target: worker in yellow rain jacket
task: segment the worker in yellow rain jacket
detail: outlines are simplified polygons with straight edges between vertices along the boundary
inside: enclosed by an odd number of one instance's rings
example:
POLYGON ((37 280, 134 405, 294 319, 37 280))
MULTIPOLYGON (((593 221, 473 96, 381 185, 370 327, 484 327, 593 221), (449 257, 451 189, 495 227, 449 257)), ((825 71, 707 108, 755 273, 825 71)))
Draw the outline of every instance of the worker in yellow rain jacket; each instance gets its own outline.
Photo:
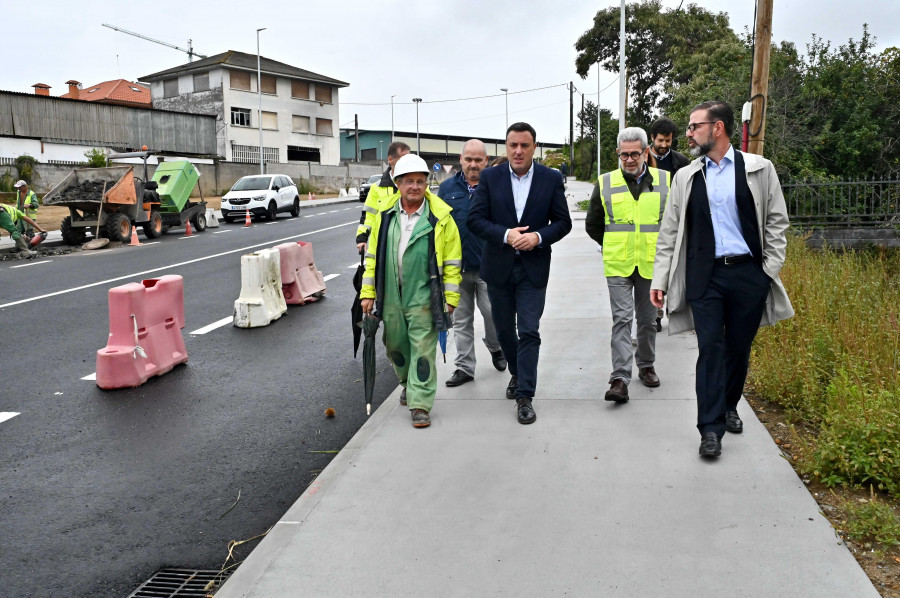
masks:
POLYGON ((381 318, 384 323, 383 340, 389 357, 402 386, 401 403, 408 405, 414 427, 428 427, 437 387, 435 361, 438 332, 452 326, 450 315, 459 302, 462 250, 458 229, 450 214, 451 208, 428 189, 429 170, 424 160, 412 153, 397 159, 393 174, 399 193, 374 217, 360 296, 363 313, 381 318))
POLYGON ((395 141, 388 148, 388 161, 389 167, 384 173, 380 182, 370 187, 361 215, 356 239, 358 252, 361 254, 370 235, 375 217, 381 209, 391 203, 398 190, 394 182, 392 174, 397 160, 410 152, 410 148, 405 142, 395 141))

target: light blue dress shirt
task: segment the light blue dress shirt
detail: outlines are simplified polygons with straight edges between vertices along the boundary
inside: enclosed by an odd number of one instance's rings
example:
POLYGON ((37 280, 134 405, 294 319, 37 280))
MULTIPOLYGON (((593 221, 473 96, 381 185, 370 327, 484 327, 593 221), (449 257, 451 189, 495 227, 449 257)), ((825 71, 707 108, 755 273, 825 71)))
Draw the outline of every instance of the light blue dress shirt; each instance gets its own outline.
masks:
MULTIPOLYGON (((530 190, 533 178, 534 168, 534 163, 533 161, 528 171, 520 177, 513 170, 511 166, 509 168, 511 184, 517 218, 520 222, 522 217, 530 190)), ((507 243, 508 234, 510 229, 507 229, 504 235, 503 242, 507 243)), ((539 233, 535 231, 525 231, 528 232, 534 232, 538 235, 539 241, 538 245, 542 244, 542 239, 539 233)))
POLYGON ((721 257, 752 254, 743 237, 736 202, 736 184, 734 155, 734 148, 730 146, 728 151, 718 165, 708 157, 705 158, 706 168, 705 181, 715 239, 715 258, 721 257))

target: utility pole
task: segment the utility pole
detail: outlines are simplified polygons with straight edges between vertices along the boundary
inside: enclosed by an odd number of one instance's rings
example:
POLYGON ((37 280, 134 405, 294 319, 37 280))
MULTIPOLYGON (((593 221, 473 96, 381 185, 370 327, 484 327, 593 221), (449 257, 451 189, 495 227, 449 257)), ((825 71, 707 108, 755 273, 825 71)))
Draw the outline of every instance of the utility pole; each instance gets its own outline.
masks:
POLYGON ((757 19, 755 25, 754 55, 751 78, 751 100, 753 107, 750 124, 748 152, 761 155, 764 149, 767 97, 769 73, 771 40, 771 28, 773 12, 773 0, 757 0, 757 19))
POLYGON ((625 17, 626 13, 625 8, 625 0, 621 0, 620 23, 620 52, 619 71, 620 75, 619 86, 619 129, 621 130, 625 128, 626 121, 625 117, 626 105, 626 95, 627 77, 625 65, 625 17))
POLYGON ((355 143, 355 153, 356 161, 359 162, 360 160, 360 148, 359 139, 358 118, 358 114, 354 114, 354 129, 355 135, 354 133, 355 143))
POLYGON ((256 30, 257 44, 257 77, 258 99, 258 112, 259 150, 260 174, 265 174, 263 147, 262 125, 261 114, 262 116, 261 81, 261 60, 259 42, 259 33, 267 28, 259 28, 256 30))
POLYGON ((573 170, 574 168, 574 105, 573 101, 574 87, 571 80, 569 84, 570 98, 570 136, 569 134, 570 145, 569 160, 573 170))
POLYGON ((602 170, 601 169, 601 145, 600 136, 601 126, 600 103, 600 83, 601 65, 598 59, 597 67, 598 65, 598 81, 597 85, 598 91, 598 100, 596 108, 597 112, 597 128, 596 132, 597 146, 597 158, 598 162, 597 167, 597 177, 599 182, 602 170))
MULTIPOLYGON (((584 130, 585 110, 584 103, 585 101, 583 92, 581 96, 582 103, 580 115, 580 125, 581 151, 581 155, 582 163, 584 160, 584 152, 586 141, 584 135, 584 130)), ((589 168, 583 172, 589 175, 590 168, 589 168)))

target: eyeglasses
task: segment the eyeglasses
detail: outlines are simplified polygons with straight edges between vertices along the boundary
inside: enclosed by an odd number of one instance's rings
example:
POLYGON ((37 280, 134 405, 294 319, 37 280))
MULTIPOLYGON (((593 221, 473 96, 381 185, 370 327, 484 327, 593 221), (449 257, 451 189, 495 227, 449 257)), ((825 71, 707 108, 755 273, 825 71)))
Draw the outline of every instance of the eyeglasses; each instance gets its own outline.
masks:
POLYGON ((643 154, 645 150, 640 151, 628 152, 620 152, 616 154, 623 160, 627 160, 636 161, 643 154))
POLYGON ((692 133, 696 131, 699 126, 705 124, 713 124, 719 121, 700 121, 702 122, 690 123, 686 128, 687 131, 692 133))

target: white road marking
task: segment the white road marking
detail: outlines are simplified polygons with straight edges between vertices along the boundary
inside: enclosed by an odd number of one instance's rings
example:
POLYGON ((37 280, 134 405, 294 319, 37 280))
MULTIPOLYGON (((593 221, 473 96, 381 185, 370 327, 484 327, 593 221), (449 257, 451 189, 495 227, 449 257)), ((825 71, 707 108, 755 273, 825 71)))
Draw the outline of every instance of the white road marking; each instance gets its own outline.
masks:
POLYGON ((352 263, 349 267, 348 265, 348 269, 352 269, 357 268, 360 264, 361 263, 357 262, 353 264, 352 263))
POLYGON ((188 334, 197 335, 202 335, 212 331, 223 326, 233 323, 233 316, 228 316, 230 317, 223 318, 206 326, 191 332, 188 334))
POLYGON ((20 415, 20 413, 16 412, 0 412, 0 423, 7 420, 11 419, 16 416, 20 415))
POLYGON ((44 264, 52 262, 54 260, 45 260, 43 261, 38 261, 20 265, 15 266, 11 266, 10 269, 26 267, 36 265, 44 264))
POLYGON ((304 218, 311 218, 317 216, 315 215, 308 215, 304 216, 304 218))
POLYGON ((333 210, 328 213, 335 213, 339 211, 340 210, 333 210))
POLYGON ((322 213, 315 214, 318 215, 324 215, 328 214, 326 212, 322 212, 322 213))
POLYGON ((95 381, 96 379, 96 372, 81 378, 83 380, 91 381, 95 381))
POLYGON ((322 279, 327 282, 328 281, 340 276, 340 274, 329 274, 322 279))
POLYGON ((224 233, 231 232, 231 230, 222 230, 220 231, 216 231, 212 233, 214 234, 219 234, 224 233))
POLYGON ((129 274, 101 281, 16 301, 0 304, 0 309, 52 297, 107 284, 176 268, 236 253, 243 253, 258 247, 271 246, 315 234, 348 226, 358 225, 358 222, 353 221, 309 232, 302 233, 245 247, 173 264, 129 274))
POLYGON ((345 211, 353 209, 354 208, 345 208, 341 211, 345 211))
POLYGON ((193 238, 197 235, 192 235, 190 236, 184 236, 178 238, 181 239, 193 238))
POLYGON ((269 225, 278 224, 278 221, 274 221, 265 223, 263 224, 269 225))

